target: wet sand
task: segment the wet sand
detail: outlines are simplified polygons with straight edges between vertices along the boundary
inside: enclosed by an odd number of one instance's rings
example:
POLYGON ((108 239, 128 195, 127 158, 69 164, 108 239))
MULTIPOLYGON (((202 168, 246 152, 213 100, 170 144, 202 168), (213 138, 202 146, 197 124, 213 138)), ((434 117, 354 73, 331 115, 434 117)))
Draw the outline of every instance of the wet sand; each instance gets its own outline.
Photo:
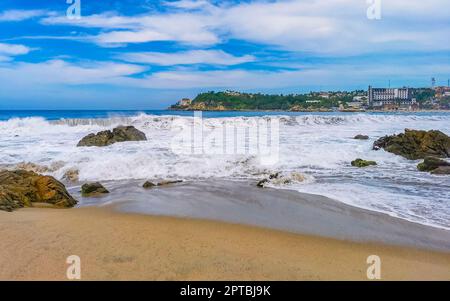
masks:
POLYGON ((101 198, 81 198, 78 186, 70 188, 70 192, 80 201, 81 205, 91 205, 100 206, 104 204, 111 205, 117 210, 123 212, 212 220, 256 226, 303 234, 361 242, 381 243, 450 252, 450 231, 427 226, 390 216, 386 214, 355 207, 321 196, 301 193, 290 190, 259 188, 252 181, 240 181, 211 180, 190 182, 146 190, 141 187, 143 181, 119 182, 104 182, 105 186, 112 192, 101 198))
POLYGON ((80 198, 76 184, 69 189, 80 200, 81 208, 66 209, 28 208, 9 213, 0 211, 0 280, 66 280, 66 258, 72 254, 81 257, 81 280, 367 280, 367 257, 374 254, 381 258, 381 280, 450 280, 450 231, 428 227, 374 212, 349 206, 320 196, 308 195, 286 190, 260 189, 247 182, 216 182, 187 183, 147 190, 142 189, 137 182, 104 183, 111 193, 103 198, 80 198))
POLYGON ((201 220, 119 213, 107 208, 89 208, 68 209, 28 208, 11 213, 0 212, 0 280, 66 280, 66 257, 77 254, 81 260, 81 280, 366 280, 367 256, 374 254, 381 257, 381 276, 383 280, 430 280, 435 279, 450 280, 450 254, 403 247, 396 247, 370 243, 359 243, 290 233, 248 226, 201 220))

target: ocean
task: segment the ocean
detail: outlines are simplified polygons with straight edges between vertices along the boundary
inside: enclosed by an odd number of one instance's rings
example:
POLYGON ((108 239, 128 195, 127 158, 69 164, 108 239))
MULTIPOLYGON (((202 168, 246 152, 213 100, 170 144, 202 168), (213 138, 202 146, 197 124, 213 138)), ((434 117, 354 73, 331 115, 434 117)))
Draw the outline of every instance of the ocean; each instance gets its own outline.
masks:
POLYGON ((411 221, 450 230, 450 177, 418 172, 416 166, 421 160, 408 160, 390 153, 372 150, 373 141, 382 136, 403 132, 405 128, 427 130, 436 129, 450 135, 450 112, 414 113, 317 113, 283 112, 203 112, 203 124, 208 129, 215 129, 226 123, 233 125, 236 129, 247 128, 255 121, 276 118, 279 122, 279 157, 276 163, 269 165, 262 164, 257 155, 244 152, 233 154, 191 154, 174 152, 171 144, 174 136, 174 126, 193 123, 193 112, 163 111, 114 111, 101 110, 97 111, 0 111, 0 166, 9 166, 23 162, 59 166, 50 174, 60 179, 68 169, 79 169, 80 181, 119 181, 151 179, 182 179, 188 181, 200 181, 206 179, 246 180, 257 181, 275 172, 303 174, 302 180, 271 186, 277 189, 289 189, 307 193, 323 195, 347 204, 384 213, 411 221), (78 148, 76 143, 87 134, 113 128, 119 125, 133 125, 147 135, 148 141, 119 143, 106 147, 78 148), (359 158, 377 161, 378 166, 361 169, 350 166, 350 161, 359 158), (370 140, 359 140, 351 139, 358 134, 368 135, 370 140))

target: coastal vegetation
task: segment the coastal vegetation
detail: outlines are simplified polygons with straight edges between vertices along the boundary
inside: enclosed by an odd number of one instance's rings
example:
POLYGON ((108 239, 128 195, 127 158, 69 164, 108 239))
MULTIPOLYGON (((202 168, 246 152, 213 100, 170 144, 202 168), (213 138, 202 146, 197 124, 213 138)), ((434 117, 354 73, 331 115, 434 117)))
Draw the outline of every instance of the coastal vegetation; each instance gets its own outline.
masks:
POLYGON ((231 91, 219 92, 210 91, 205 93, 200 93, 189 103, 171 105, 170 109, 191 110, 216 110, 220 111, 225 110, 272 110, 295 111, 315 111, 319 110, 328 111, 352 101, 354 97, 364 95, 364 91, 342 92, 317 93, 301 94, 283 94, 275 95, 256 93, 244 93, 231 91))

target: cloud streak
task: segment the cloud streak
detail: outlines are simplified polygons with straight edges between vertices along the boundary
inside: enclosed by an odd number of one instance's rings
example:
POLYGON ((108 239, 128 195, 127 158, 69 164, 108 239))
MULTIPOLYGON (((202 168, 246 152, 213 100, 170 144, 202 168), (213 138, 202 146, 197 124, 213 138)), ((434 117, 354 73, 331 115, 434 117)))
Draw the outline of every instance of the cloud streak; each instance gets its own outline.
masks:
POLYGON ((236 65, 256 61, 255 57, 250 55, 246 55, 239 57, 229 54, 221 50, 190 50, 192 51, 176 52, 171 53, 155 52, 127 53, 118 56, 118 58, 129 62, 138 63, 159 65, 163 66, 186 65, 203 64, 229 66, 236 65))
POLYGON ((46 10, 5 10, 7 11, 0 12, 0 22, 17 22, 22 21, 33 18, 45 16, 52 14, 46 10))

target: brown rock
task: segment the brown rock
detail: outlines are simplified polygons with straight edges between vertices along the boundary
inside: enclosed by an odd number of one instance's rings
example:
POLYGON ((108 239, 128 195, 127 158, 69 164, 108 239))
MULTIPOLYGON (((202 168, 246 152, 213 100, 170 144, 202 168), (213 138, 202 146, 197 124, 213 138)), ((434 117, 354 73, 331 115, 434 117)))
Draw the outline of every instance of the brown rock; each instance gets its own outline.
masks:
POLYGON ((93 182, 95 183, 87 183, 82 185, 81 189, 82 195, 86 197, 89 196, 94 196, 109 193, 109 192, 102 184, 98 182, 93 182))
POLYGON ((417 167, 419 171, 432 171, 440 167, 449 166, 450 166, 450 163, 445 161, 438 158, 432 157, 426 157, 424 160, 424 162, 418 164, 417 167))
POLYGON ((149 181, 147 181, 143 184, 143 188, 147 188, 145 189, 151 188, 157 186, 157 185, 149 181))
POLYGON ((374 142, 373 147, 374 150, 378 150, 382 148, 386 151, 399 155, 411 160, 423 159, 427 156, 431 156, 445 158, 450 156, 450 137, 443 133, 435 130, 428 131, 413 130, 405 129, 405 132, 398 135, 386 136, 381 138, 374 142))
POLYGON ((441 166, 431 171, 431 174, 438 175, 450 175, 450 166, 441 166))
POLYGON ((78 147, 83 146, 107 146, 113 144, 117 142, 134 141, 142 141, 147 139, 144 133, 138 130, 132 126, 121 126, 114 128, 111 132, 110 130, 98 132, 96 135, 92 133, 88 135, 81 139, 77 145, 78 147))
POLYGON ((63 184, 50 176, 44 176, 33 172, 22 170, 17 170, 15 171, 4 171, 0 172, 0 209, 2 210, 11 211, 17 208, 26 207, 32 207, 34 203, 43 203, 50 204, 55 207, 72 207, 78 202, 72 198, 65 188, 63 184))

